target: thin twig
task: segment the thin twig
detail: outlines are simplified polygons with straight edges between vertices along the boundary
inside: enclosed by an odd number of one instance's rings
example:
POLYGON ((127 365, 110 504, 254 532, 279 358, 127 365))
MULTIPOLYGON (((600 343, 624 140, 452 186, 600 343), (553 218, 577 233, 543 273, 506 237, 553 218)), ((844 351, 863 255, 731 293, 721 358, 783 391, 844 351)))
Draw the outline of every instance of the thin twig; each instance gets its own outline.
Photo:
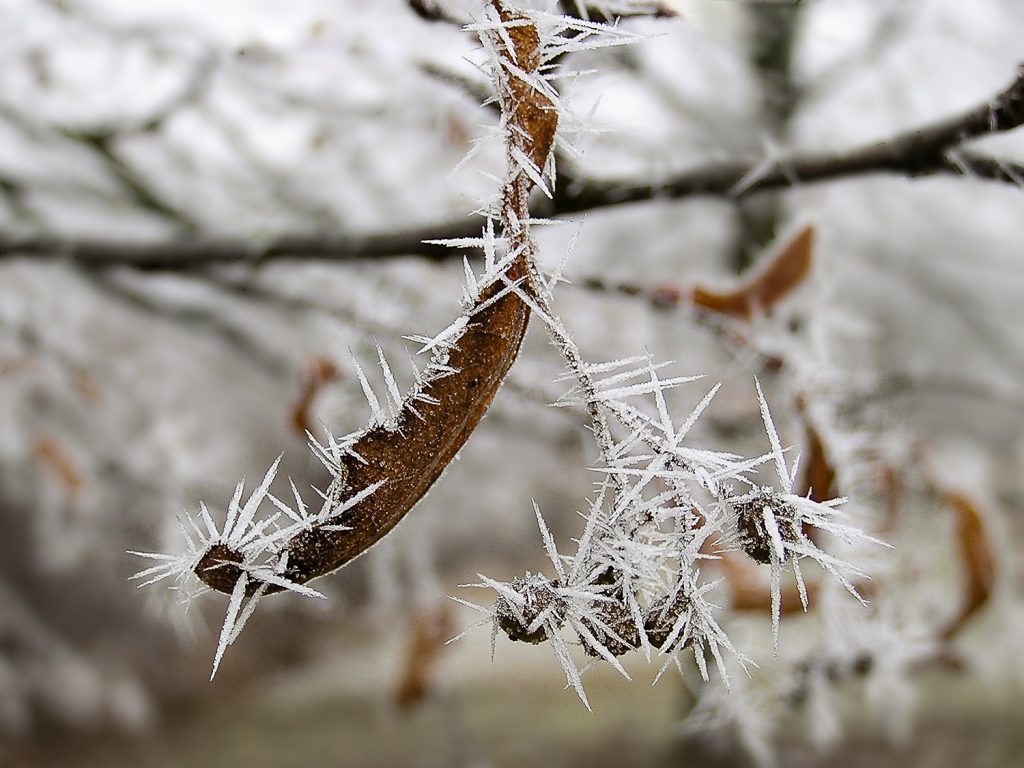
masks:
MULTIPOLYGON (((534 217, 560 216, 653 199, 681 199, 693 196, 716 196, 737 199, 761 192, 876 174, 897 174, 912 177, 949 174, 1016 184, 1024 177, 1024 166, 984 158, 966 157, 959 150, 965 141, 1011 130, 1024 124, 1024 67, 1010 87, 991 101, 966 113, 880 142, 837 153, 800 153, 771 164, 743 162, 718 163, 682 173, 661 183, 589 180, 559 187, 552 200, 537 200, 534 217)), ((476 236, 473 221, 459 220, 424 228, 364 235, 321 233, 287 234, 267 240, 199 238, 160 242, 126 242, 94 240, 64 240, 52 237, 0 238, 0 258, 26 256, 73 261, 91 269, 120 265, 159 271, 190 270, 214 264, 279 260, 357 260, 409 256, 442 260, 461 255, 459 250, 423 243, 428 240, 476 236)))

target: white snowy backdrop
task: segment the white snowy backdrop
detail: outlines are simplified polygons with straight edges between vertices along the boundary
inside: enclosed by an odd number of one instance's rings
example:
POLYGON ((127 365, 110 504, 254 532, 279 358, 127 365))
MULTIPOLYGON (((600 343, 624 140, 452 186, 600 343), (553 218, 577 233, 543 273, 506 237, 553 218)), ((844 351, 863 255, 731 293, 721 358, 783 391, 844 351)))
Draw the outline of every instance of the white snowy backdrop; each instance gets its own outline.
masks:
MULTIPOLYGON (((539 502, 560 542, 581 534, 577 510, 591 489, 594 454, 581 414, 544 406, 560 394, 560 362, 536 328, 492 408, 455 463, 392 537, 351 567, 317 584, 330 598, 316 605, 287 596, 255 619, 213 685, 206 681, 223 602, 208 597, 184 611, 173 593, 135 590, 126 580, 141 565, 125 551, 175 546, 178 512, 203 500, 222 508, 239 476, 258 479, 279 452, 296 483, 322 482, 298 425, 348 431, 365 422, 366 406, 349 355, 372 361, 376 342, 400 361, 406 334, 435 333, 457 315, 463 268, 405 233, 463 224, 502 168, 501 148, 490 145, 452 172, 497 115, 478 104, 487 87, 474 37, 445 21, 426 21, 398 0, 164 2, 0 0, 0 740, 14 760, 48 761, 53 740, 128 731, 147 739, 215 702, 307 675, 284 696, 325 696, 310 669, 345 677, 353 648, 379 648, 366 700, 390 702, 410 625, 483 571, 504 578, 543 565, 531 500, 539 502), (391 235, 369 258, 350 258, 364 236, 391 235)), ((839 488, 870 522, 885 519, 887 478, 900 487, 899 520, 885 532, 897 553, 878 563, 874 613, 832 628, 831 619, 784 620, 781 659, 772 659, 767 617, 735 617, 734 631, 762 668, 730 695, 703 689, 693 721, 760 756, 770 741, 833 743, 863 732, 915 742, 914 698, 929 690, 917 665, 940 654, 966 701, 991 689, 997 721, 1021 702, 1022 576, 1018 562, 1024 495, 1024 191, 1011 180, 1024 157, 1022 131, 980 139, 967 151, 1005 162, 1006 180, 935 174, 870 174, 743 196, 744 186, 799 152, 836 152, 962 114, 1005 90, 1024 61, 1024 6, 1014 0, 820 0, 793 4, 679 0, 679 18, 626 19, 623 27, 650 37, 632 48, 586 53, 576 65, 596 73, 566 86, 567 99, 601 131, 580 138, 571 177, 656 183, 716 162, 748 161, 756 173, 730 191, 600 206, 541 233, 541 260, 555 267, 576 238, 556 300, 560 314, 593 360, 645 352, 725 386, 697 429, 697 443, 754 455, 767 450, 754 393, 755 374, 765 383, 786 444, 799 446, 804 432, 793 399, 802 394, 838 470, 839 488), (683 301, 666 309, 650 298, 733 284, 738 273, 809 223, 817 232, 813 273, 773 314, 747 323, 711 318, 683 301), (948 492, 959 492, 981 512, 996 578, 984 606, 947 645, 935 636, 964 598, 948 492), (827 661, 871 652, 863 699, 833 701, 827 661), (794 687, 816 700, 811 713, 779 711, 794 687)), ((473 661, 483 644, 442 650, 430 686, 453 691, 494 674, 473 661)), ((652 692, 643 673, 632 683, 610 680, 611 698, 656 702, 671 734, 687 713, 682 692, 652 692)), ((505 644, 494 663, 558 672, 550 653, 520 657, 505 644)), ((475 744, 469 759, 502 761, 452 712, 452 740, 475 744)), ((475 3, 425 4, 467 22, 475 3)), ((684 413, 705 394, 700 386, 671 394, 684 413)), ((442 619, 452 636, 472 619, 458 611, 442 619)), ((555 684, 551 695, 564 710, 579 704, 555 684)))

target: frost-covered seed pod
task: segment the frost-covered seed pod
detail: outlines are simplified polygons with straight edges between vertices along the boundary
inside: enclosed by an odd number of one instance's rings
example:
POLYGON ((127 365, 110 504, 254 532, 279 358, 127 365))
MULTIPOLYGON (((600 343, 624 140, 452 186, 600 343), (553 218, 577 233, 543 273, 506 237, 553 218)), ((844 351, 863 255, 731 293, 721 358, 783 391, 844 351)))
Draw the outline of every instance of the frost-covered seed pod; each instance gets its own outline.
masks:
POLYGON ((737 518, 737 527, 741 548, 753 560, 762 564, 770 564, 773 544, 770 534, 766 529, 764 517, 767 508, 776 522, 782 542, 794 543, 800 540, 800 525, 794 510, 770 488, 762 487, 749 494, 734 501, 733 508, 737 518))
POLYGON ((675 596, 665 596, 658 599, 648 608, 644 626, 650 644, 656 648, 666 651, 676 651, 684 649, 692 643, 692 636, 686 633, 682 644, 677 638, 670 649, 664 647, 668 641, 677 622, 682 614, 690 610, 690 599, 683 591, 679 591, 675 596))
POLYGON ((564 622, 558 609, 559 598, 550 582, 541 575, 528 574, 512 581, 511 588, 525 599, 523 606, 516 606, 504 595, 498 594, 495 607, 497 625, 511 640, 536 644, 543 642, 547 638, 543 625, 529 629, 546 610, 559 627, 564 622))
MULTIPOLYGON (((620 602, 609 602, 600 604, 595 611, 596 618, 611 630, 615 635, 609 634, 595 623, 584 619, 584 623, 597 640, 614 656, 620 656, 634 650, 640 646, 640 636, 635 622, 628 606, 620 602)), ((601 654, 587 643, 583 643, 586 654, 595 657, 601 657, 601 654)))

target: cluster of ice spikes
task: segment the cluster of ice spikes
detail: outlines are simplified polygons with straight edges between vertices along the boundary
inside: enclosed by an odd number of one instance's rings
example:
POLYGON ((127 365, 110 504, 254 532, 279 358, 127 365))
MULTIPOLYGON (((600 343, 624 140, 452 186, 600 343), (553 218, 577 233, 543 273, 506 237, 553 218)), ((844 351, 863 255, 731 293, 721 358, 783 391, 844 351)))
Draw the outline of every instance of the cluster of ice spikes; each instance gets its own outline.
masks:
POLYGON ((344 479, 339 472, 341 457, 355 435, 339 440, 328 434, 327 446, 323 445, 310 436, 312 451, 332 473, 333 480, 325 491, 316 490, 322 501, 319 512, 311 513, 293 482, 289 482, 295 506, 290 506, 268 492, 277 474, 280 456, 272 465, 258 486, 242 504, 245 480, 239 482, 228 505, 223 525, 219 528, 205 503, 201 502, 197 515, 182 514, 178 520, 186 552, 177 554, 131 551, 135 555, 158 563, 133 575, 141 588, 169 578, 187 606, 196 597, 211 590, 195 576, 201 562, 212 562, 211 569, 230 567, 240 570, 231 593, 215 656, 211 678, 215 675, 226 648, 234 642, 268 589, 274 587, 310 597, 324 598, 320 592, 284 577, 289 557, 288 543, 300 533, 316 527, 325 530, 345 530, 343 515, 377 488, 372 488, 343 500, 339 492, 344 479), (267 514, 262 510, 267 501, 276 510, 267 514))
MULTIPOLYGON (((535 513, 554 575, 529 574, 505 584, 483 576, 474 586, 493 589, 497 598, 491 607, 460 601, 487 615, 479 624, 490 623, 495 637, 499 631, 514 641, 550 642, 571 686, 586 704, 581 674, 567 648, 577 644, 594 660, 606 660, 628 678, 617 657, 635 649, 651 660, 653 651, 664 659, 656 680, 690 648, 701 673, 707 680, 709 655, 727 681, 723 648, 745 666, 750 661, 732 645, 716 618, 722 610, 707 595, 719 582, 701 580, 702 561, 717 558, 722 552, 737 550, 771 567, 773 642, 778 643, 783 568, 792 566, 806 611, 808 598, 799 561, 810 559, 836 578, 860 601, 852 580, 868 578, 861 570, 824 552, 807 533, 811 527, 848 543, 876 541, 839 521, 842 498, 820 504, 792 492, 799 462, 788 465, 760 385, 755 386, 772 451, 751 460, 723 452, 685 446, 681 443, 717 391, 717 386, 677 425, 669 414, 664 393, 694 377, 662 378, 649 358, 636 358, 586 366, 596 393, 599 407, 611 414, 624 436, 602 454, 602 483, 587 512, 585 528, 573 555, 560 555, 538 508, 535 513), (779 478, 779 489, 756 484, 749 474, 767 462, 774 462, 779 478)), ((562 402, 578 399, 582 388, 578 385, 562 402)))

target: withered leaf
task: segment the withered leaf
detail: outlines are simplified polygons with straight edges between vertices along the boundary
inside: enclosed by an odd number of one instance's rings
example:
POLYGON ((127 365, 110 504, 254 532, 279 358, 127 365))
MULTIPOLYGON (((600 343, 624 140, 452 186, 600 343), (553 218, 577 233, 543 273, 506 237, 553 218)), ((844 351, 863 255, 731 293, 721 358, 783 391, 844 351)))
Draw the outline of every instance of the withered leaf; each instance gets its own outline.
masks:
POLYGON ((768 312, 805 280, 812 266, 815 229, 809 225, 803 229, 759 270, 733 291, 720 292, 697 286, 692 289, 691 300, 697 307, 749 321, 756 312, 768 312))
POLYGON ((403 670, 395 695, 396 702, 400 709, 407 710, 420 703, 429 695, 444 642, 449 638, 453 630, 453 618, 450 604, 444 603, 433 609, 419 609, 412 613, 408 644, 403 670))
MULTIPOLYGON (((758 567, 746 559, 729 552, 721 554, 720 564, 731 595, 730 607, 737 611, 770 613, 772 609, 770 586, 762 577, 758 567)), ((803 612, 803 607, 796 584, 786 584, 781 590, 781 599, 780 614, 785 615, 803 612)), ((817 584, 807 582, 808 600, 812 605, 818 590, 817 584)))
POLYGON ((340 372, 337 367, 329 358, 319 357, 312 361, 307 368, 306 375, 302 390, 292 409, 291 416, 291 422, 294 429, 300 436, 304 436, 315 429, 312 417, 312 408, 317 396, 326 386, 340 377, 340 372))
MULTIPOLYGON (((804 451, 801 455, 807 458, 802 463, 802 470, 793 491, 796 495, 805 496, 816 502, 822 503, 830 500, 839 495, 836 486, 836 471, 829 458, 828 453, 820 433, 811 420, 807 412, 806 405, 802 397, 797 400, 797 412, 803 424, 804 432, 804 451)), ((805 523, 802 531, 813 543, 818 544, 820 537, 819 529, 805 523)))
POLYGON ((966 625, 968 621, 986 605, 991 597, 995 578, 995 558, 980 510, 971 500, 962 494, 954 492, 944 492, 944 496, 955 517, 955 531, 964 587, 963 602, 959 610, 941 632, 940 637, 945 640, 951 639, 966 625))
POLYGON ((39 435, 35 440, 33 446, 33 452, 37 460, 57 477, 66 490, 69 502, 74 504, 85 485, 85 479, 74 460, 64 447, 55 439, 47 435, 39 435))

